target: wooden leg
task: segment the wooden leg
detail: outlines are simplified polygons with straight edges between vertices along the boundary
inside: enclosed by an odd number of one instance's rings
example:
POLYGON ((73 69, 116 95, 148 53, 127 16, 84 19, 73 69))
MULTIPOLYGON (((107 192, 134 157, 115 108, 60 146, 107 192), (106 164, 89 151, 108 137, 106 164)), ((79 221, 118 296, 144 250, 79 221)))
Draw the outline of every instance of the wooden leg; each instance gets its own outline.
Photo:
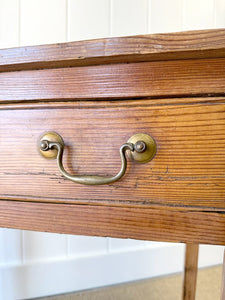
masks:
POLYGON ((197 273, 198 267, 198 255, 199 245, 197 244, 186 244, 185 264, 184 280, 183 287, 183 300, 193 300, 195 299, 196 289, 197 273))
POLYGON ((221 300, 225 300, 225 251, 224 249, 224 253, 223 268, 222 283, 221 296, 221 300))

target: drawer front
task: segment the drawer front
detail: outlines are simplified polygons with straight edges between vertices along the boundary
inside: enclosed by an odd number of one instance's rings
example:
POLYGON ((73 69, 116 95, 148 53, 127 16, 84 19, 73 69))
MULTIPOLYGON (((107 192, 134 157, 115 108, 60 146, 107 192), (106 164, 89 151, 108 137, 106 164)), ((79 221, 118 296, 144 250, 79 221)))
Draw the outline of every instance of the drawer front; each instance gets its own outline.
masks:
POLYGON ((205 208, 224 210, 225 206, 225 106, 225 98, 192 98, 188 99, 166 99, 130 101, 113 101, 53 103, 34 104, 2 105, 0 112, 1 125, 0 130, 0 165, 0 199, 5 200, 13 200, 62 203, 120 205, 131 206, 153 207, 154 205, 205 208), (117 182, 102 186, 86 186, 74 183, 61 176, 55 160, 46 160, 38 152, 38 142, 41 135, 47 131, 55 131, 61 135, 65 143, 65 151, 63 157, 63 162, 66 170, 71 174, 86 175, 92 174, 99 175, 115 175, 120 169, 119 147, 133 135, 137 133, 146 133, 152 136, 157 144, 157 152, 153 160, 145 164, 139 164, 128 160, 128 166, 125 176, 117 182))
POLYGON ((107 99, 157 97, 170 97, 195 95, 224 94, 225 58, 220 58, 216 59, 175 60, 163 61, 156 61, 136 63, 126 63, 105 65, 89 66, 66 68, 60 68, 22 71, 16 72, 0 72, 0 101, 11 102, 18 101, 22 101, 26 102, 31 101, 35 102, 60 99, 70 101, 76 100, 97 99, 107 99))

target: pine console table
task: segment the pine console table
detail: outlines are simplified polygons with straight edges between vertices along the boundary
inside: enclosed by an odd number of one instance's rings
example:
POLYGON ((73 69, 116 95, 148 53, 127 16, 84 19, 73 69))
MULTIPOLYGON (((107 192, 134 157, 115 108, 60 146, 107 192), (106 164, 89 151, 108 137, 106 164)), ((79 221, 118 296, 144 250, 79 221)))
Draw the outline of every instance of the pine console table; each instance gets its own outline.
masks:
POLYGON ((186 243, 186 263, 183 299, 194 299, 197 267, 198 243, 225 245, 225 30, 214 30, 103 39, 60 44, 4 49, 0 52, 0 226, 14 228, 72 234, 103 236, 186 243))

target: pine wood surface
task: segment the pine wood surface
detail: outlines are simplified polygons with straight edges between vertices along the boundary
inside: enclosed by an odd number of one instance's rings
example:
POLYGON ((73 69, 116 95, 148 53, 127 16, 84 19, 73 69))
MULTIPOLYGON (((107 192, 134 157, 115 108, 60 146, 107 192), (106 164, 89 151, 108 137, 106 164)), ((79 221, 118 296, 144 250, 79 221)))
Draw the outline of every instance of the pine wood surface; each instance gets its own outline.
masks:
POLYGON ((106 236, 124 238, 131 238, 143 240, 179 242, 186 243, 196 243, 225 245, 225 214, 208 210, 207 212, 183 207, 153 207, 149 208, 137 207, 127 207, 84 205, 60 204, 29 202, 5 201, 0 201, 0 227, 19 228, 29 230, 33 230, 83 235, 100 236, 106 236))
POLYGON ((22 104, 15 109, 10 106, 4 105, 0 106, 0 119, 2 123, 0 129, 1 142, 0 147, 1 154, 0 159, 0 199, 80 203, 99 203, 125 205, 149 205, 153 204, 198 207, 208 209, 224 211, 225 185, 225 178, 224 174, 225 162, 224 148, 225 144, 224 132, 225 126, 225 98, 220 97, 212 100, 201 98, 199 103, 197 98, 193 99, 177 99, 178 103, 173 99, 171 104, 170 99, 160 100, 147 100, 115 102, 82 102, 46 104, 42 107, 22 104), (66 146, 63 160, 66 168, 71 174, 115 175, 120 169, 119 147, 124 143, 134 134, 141 132, 150 134, 155 139, 158 149, 155 157, 151 162, 144 164, 129 162, 125 176, 119 181, 112 184, 101 186, 85 186, 77 184, 63 178, 58 170, 55 160, 47 160, 40 156, 38 150, 38 140, 45 131, 55 131, 63 137, 66 146))
POLYGON ((170 97, 194 95, 212 95, 225 93, 224 83, 225 73, 225 58, 216 59, 198 59, 188 60, 164 61, 106 65, 51 69, 0 73, 0 102, 25 101, 56 100, 79 100, 83 99, 88 100, 99 99, 103 100, 110 99, 160 97, 170 97))
POLYGON ((192 31, 173 33, 145 35, 113 38, 109 38, 48 45, 23 47, 10 49, 4 49, 0 50, 0 72, 6 71, 25 70, 66 67, 118 63, 164 60, 225 57, 225 29, 214 29, 210 30, 206 30, 192 31))

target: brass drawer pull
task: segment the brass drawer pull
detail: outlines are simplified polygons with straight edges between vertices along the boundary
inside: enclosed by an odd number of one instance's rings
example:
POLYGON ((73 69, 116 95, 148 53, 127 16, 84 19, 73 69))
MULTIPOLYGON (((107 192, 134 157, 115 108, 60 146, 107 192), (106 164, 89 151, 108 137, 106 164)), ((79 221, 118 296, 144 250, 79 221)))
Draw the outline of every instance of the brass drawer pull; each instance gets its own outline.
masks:
POLYGON ((156 144, 154 140, 151 136, 142 133, 133 135, 128 141, 121 146, 119 150, 122 164, 120 171, 115 176, 109 177, 100 176, 92 175, 71 175, 64 169, 62 161, 63 151, 64 147, 64 143, 62 137, 58 134, 54 132, 47 132, 41 137, 39 146, 39 150, 42 155, 46 158, 52 159, 56 158, 58 167, 62 175, 68 179, 77 183, 88 185, 100 185, 112 183, 120 179, 124 175, 126 170, 127 164, 125 153, 127 150, 129 151, 128 156, 133 160, 141 163, 145 163, 151 160, 154 156, 156 152, 156 144))

